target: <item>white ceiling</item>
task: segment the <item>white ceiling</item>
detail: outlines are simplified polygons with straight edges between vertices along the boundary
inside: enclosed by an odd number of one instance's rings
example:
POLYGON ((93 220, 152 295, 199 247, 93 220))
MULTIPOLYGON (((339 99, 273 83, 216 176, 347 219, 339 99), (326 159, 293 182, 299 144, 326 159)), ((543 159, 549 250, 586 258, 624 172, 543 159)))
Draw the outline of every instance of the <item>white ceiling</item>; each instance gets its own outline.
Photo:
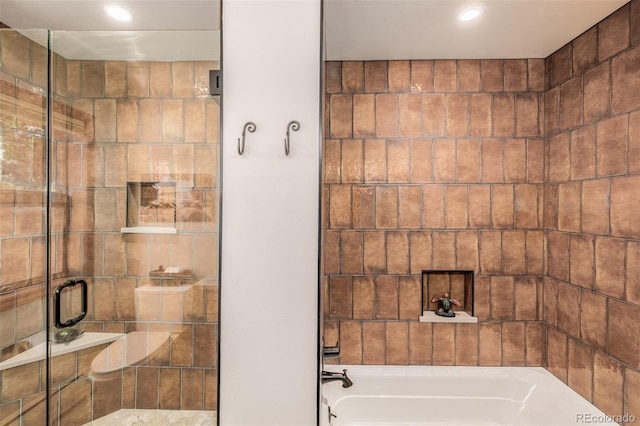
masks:
MULTIPOLYGON (((324 0, 326 56, 328 60, 511 58, 541 58, 547 56, 623 5, 626 0, 324 0), (470 5, 484 5, 484 13, 477 21, 462 23, 456 21, 456 12, 470 5)), ((52 30, 52 45, 55 51, 70 59, 155 60, 215 60, 219 58, 220 34, 220 0, 0 0, 0 21, 16 29, 35 28, 52 30), (125 24, 113 22, 102 12, 105 3, 117 3, 129 8, 135 16, 134 22, 125 24)), ((46 44, 46 31, 29 32, 32 38, 46 44)), ((223 0, 228 1, 276 1, 272 0, 223 0)))

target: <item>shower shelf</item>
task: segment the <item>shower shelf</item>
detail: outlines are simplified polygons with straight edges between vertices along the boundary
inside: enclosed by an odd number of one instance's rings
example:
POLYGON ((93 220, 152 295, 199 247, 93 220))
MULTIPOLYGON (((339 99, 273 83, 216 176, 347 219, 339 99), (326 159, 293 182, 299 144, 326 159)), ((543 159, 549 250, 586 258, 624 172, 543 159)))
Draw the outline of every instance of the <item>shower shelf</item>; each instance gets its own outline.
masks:
POLYGON ((419 322, 432 323, 477 323, 478 321, 477 317, 471 316, 467 312, 461 311, 456 311, 456 317, 444 317, 436 315, 434 311, 423 311, 423 315, 419 317, 419 322))
POLYGON ((135 226, 131 227, 124 227, 120 230, 123 234, 127 233, 140 234, 177 234, 177 230, 175 227, 145 226, 135 226))

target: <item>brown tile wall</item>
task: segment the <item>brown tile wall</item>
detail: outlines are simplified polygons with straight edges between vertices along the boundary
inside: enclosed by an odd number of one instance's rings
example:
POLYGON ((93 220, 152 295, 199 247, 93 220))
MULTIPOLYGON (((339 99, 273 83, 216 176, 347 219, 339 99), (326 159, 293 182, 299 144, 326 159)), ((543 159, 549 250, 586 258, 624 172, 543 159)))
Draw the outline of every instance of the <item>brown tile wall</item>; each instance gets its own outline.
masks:
MULTIPOLYGON (((81 326, 85 331, 125 332, 136 331, 165 331, 173 333, 170 348, 144 365, 128 369, 120 382, 107 385, 87 379, 88 366, 76 379, 62 380, 55 390, 57 411, 51 417, 65 424, 79 424, 121 408, 216 409, 218 294, 217 290, 219 105, 208 97, 208 70, 218 65, 210 62, 131 62, 71 61, 55 56, 53 70, 54 101, 51 152, 52 211, 53 287, 70 277, 85 279, 89 285, 89 311, 81 326), (126 226, 126 181, 154 181, 177 180, 180 188, 176 218, 177 235, 120 234, 120 228, 126 226), (136 318, 134 289, 146 285, 173 286, 198 282, 182 300, 157 300, 161 308, 150 322, 136 318), (160 266, 181 266, 188 270, 180 277, 159 277, 154 271, 160 266)), ((38 160, 44 149, 44 87, 36 90, 35 79, 46 88, 46 50, 44 62, 35 60, 39 47, 13 31, 0 34, 1 59, 0 82, 3 96, 0 146, 25 146, 28 158, 17 158, 27 171, 6 162, 0 183, 0 282, 1 348, 24 349, 21 340, 44 329, 44 202, 42 194, 44 179, 44 159, 38 160), (33 124, 33 112, 22 98, 32 92, 38 95, 41 109, 39 128, 33 124), (13 108, 4 102, 6 90, 13 95, 13 108), (19 130, 28 126, 36 132, 27 138, 19 130), (44 81, 39 70, 44 65, 44 81)), ((0 396, 0 412, 12 413, 15 407, 22 407, 23 419, 42 419, 42 379, 32 386, 11 387, 13 393, 0 396)), ((2 374, 3 391, 12 382, 10 369, 2 374)), ((90 364, 96 352, 86 356, 90 364)), ((16 150, 14 155, 24 155, 24 150, 16 150)), ((37 363, 23 368, 40 368, 37 363)), ((75 291, 70 298, 78 302, 75 291)))
POLYGON ((544 59, 525 60, 469 60, 330 62, 326 64, 327 114, 324 160, 323 243, 324 339, 327 346, 340 342, 341 358, 326 361, 348 364, 494 365, 542 365, 546 331, 539 314, 545 268, 543 219, 544 173, 544 59), (417 322, 422 311, 420 272, 427 269, 473 270, 475 274, 475 310, 479 324, 430 324, 417 322))
POLYGON ((544 319, 548 326, 548 345, 546 349, 549 370, 587 399, 610 415, 630 414, 640 418, 638 378, 640 371, 640 224, 636 217, 640 204, 640 169, 638 161, 640 150, 640 2, 634 0, 546 59, 548 89, 545 94, 545 118, 546 186, 544 220, 548 250, 548 269, 544 284, 544 319))

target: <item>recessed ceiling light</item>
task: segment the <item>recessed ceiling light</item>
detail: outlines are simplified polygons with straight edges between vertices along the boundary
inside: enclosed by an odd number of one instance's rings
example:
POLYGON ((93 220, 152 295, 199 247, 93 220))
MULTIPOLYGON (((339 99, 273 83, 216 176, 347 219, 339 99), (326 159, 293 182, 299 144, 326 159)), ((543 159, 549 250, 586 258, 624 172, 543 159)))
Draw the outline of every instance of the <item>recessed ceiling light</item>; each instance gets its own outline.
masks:
POLYGON ((483 10, 482 6, 472 6, 465 9, 458 13, 457 18, 458 21, 465 22, 473 20, 477 18, 482 14, 483 10))
POLYGON ((106 5, 104 8, 106 13, 113 18, 120 21, 128 22, 133 20, 133 16, 131 12, 125 8, 121 6, 115 5, 106 5))

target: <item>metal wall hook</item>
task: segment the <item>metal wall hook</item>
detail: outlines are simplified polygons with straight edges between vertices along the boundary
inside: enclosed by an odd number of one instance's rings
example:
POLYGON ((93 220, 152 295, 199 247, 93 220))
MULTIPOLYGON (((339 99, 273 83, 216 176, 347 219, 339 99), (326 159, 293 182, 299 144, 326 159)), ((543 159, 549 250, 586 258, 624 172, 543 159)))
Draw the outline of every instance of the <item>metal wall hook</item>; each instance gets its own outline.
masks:
POLYGON ((238 140, 238 151, 239 155, 243 155, 245 147, 245 142, 246 132, 247 130, 251 133, 255 132, 256 128, 257 128, 255 123, 253 122, 246 122, 243 128, 242 137, 242 141, 239 137, 238 140))
POLYGON ((284 141, 285 143, 285 153, 288 157, 290 150, 290 130, 296 131, 297 132, 300 128, 300 124, 297 120, 293 120, 289 122, 287 126, 286 137, 284 141))

